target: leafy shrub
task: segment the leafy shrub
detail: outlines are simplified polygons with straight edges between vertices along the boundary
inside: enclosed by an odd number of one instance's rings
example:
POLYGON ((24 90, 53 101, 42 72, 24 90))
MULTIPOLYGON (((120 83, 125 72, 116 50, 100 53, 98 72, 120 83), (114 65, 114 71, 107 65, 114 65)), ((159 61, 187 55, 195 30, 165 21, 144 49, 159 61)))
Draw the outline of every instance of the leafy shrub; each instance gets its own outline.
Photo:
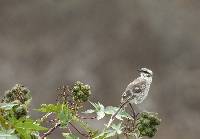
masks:
POLYGON ((40 119, 34 120, 30 116, 28 111, 30 103, 32 99, 30 92, 27 88, 22 85, 17 84, 11 89, 5 92, 0 104, 0 139, 44 139, 51 134, 53 134, 55 129, 59 128, 62 129, 67 129, 67 132, 62 133, 63 137, 67 139, 77 139, 81 138, 98 139, 104 139, 114 137, 120 137, 124 136, 138 139, 144 137, 144 136, 153 137, 157 131, 158 127, 161 121, 158 117, 158 114, 150 112, 146 112, 136 113, 133 108, 131 112, 129 112, 124 109, 120 109, 119 107, 109 106, 105 106, 98 102, 96 103, 88 101, 91 94, 90 86, 85 84, 78 81, 71 86, 64 86, 58 89, 58 95, 56 104, 42 104, 40 108, 35 110, 45 114, 40 119), (102 130, 92 129, 85 121, 85 119, 94 120, 99 120, 105 117, 109 117, 113 118, 102 130), (84 104, 88 102, 91 104, 92 108, 84 112, 83 111, 84 104), (51 123, 52 127, 48 128, 44 127, 45 123, 51 123), (91 115, 96 115, 92 117, 91 115), (113 120, 118 119, 115 121, 113 120))

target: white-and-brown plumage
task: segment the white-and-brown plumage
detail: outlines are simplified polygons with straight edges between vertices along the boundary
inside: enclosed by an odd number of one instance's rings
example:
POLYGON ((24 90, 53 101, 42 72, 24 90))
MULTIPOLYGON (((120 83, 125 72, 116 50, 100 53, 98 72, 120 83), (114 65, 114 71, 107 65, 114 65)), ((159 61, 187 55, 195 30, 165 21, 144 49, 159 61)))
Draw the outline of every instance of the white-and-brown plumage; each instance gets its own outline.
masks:
POLYGON ((121 103, 122 104, 127 101, 132 104, 138 104, 142 102, 143 102, 143 100, 147 97, 152 81, 153 72, 150 70, 146 68, 142 68, 138 71, 140 72, 140 77, 139 77, 129 84, 126 89, 124 93, 122 94, 121 103))
POLYGON ((152 81, 153 72, 150 70, 146 68, 140 68, 142 69, 138 70, 140 73, 140 77, 139 77, 132 82, 128 85, 125 91, 122 95, 120 107, 111 117, 110 121, 108 122, 107 127, 111 127, 110 126, 114 120, 116 116, 120 111, 122 109, 128 104, 138 104, 142 102, 147 97, 152 81))

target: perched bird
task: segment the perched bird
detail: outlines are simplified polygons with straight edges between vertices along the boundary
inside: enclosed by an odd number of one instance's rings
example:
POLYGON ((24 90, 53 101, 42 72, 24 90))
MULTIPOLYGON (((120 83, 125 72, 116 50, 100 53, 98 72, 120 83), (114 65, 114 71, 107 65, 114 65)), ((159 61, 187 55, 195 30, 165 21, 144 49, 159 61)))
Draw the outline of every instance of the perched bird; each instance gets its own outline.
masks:
POLYGON ((112 115, 110 120, 107 125, 107 127, 110 127, 116 116, 120 111, 122 109, 126 107, 128 103, 131 106, 133 113, 134 120, 137 116, 133 108, 132 104, 138 104, 142 102, 147 97, 152 81, 153 72, 150 70, 146 68, 142 68, 138 70, 140 74, 140 76, 128 85, 125 91, 122 95, 121 102, 119 109, 112 115))
POLYGON ((138 104, 142 102, 143 102, 143 100, 147 97, 152 81, 153 72, 150 70, 146 68, 142 68, 138 70, 140 74, 140 76, 128 85, 125 91, 122 95, 121 102, 121 104, 125 103, 128 104, 126 103, 134 104, 138 104))

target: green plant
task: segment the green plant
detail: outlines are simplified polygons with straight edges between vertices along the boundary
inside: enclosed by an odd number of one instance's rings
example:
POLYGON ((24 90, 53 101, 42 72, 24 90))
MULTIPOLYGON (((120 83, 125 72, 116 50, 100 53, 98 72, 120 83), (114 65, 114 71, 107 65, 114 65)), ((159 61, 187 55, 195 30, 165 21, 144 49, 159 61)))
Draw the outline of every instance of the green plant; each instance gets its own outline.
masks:
POLYGON ((32 100, 30 92, 27 88, 22 85, 17 84, 11 89, 5 92, 0 104, 0 139, 44 139, 51 134, 55 132, 53 131, 58 128, 66 130, 62 133, 63 137, 67 139, 77 139, 81 138, 98 139, 105 139, 113 137, 119 137, 124 136, 128 138, 135 138, 139 139, 145 136, 152 137, 154 136, 161 121, 156 113, 146 112, 136 113, 132 107, 132 112, 129 112, 124 109, 119 110, 119 107, 108 106, 106 107, 98 102, 96 103, 88 101, 91 94, 90 86, 82 83, 78 81, 70 87, 64 86, 58 89, 57 103, 53 104, 42 104, 40 108, 35 110, 45 114, 40 119, 34 120, 30 116, 28 111, 30 102, 32 100), (103 130, 92 129, 84 119, 93 120, 99 120, 105 117, 109 117, 113 116, 117 119, 114 123, 114 118, 110 125, 106 124, 103 130), (83 112, 83 108, 85 103, 89 102, 93 108, 83 112), (44 127, 46 122, 50 123, 53 126, 50 128, 44 127), (96 115, 92 117, 91 115, 96 115))

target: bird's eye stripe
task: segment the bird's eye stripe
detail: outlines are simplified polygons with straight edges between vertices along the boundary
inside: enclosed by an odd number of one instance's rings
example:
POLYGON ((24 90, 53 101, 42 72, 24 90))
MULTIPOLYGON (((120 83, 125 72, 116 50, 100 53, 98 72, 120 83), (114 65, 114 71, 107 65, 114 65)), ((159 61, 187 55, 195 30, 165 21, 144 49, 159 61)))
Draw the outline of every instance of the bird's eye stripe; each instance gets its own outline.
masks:
POLYGON ((146 71, 142 71, 145 73, 150 74, 150 73, 146 71))

